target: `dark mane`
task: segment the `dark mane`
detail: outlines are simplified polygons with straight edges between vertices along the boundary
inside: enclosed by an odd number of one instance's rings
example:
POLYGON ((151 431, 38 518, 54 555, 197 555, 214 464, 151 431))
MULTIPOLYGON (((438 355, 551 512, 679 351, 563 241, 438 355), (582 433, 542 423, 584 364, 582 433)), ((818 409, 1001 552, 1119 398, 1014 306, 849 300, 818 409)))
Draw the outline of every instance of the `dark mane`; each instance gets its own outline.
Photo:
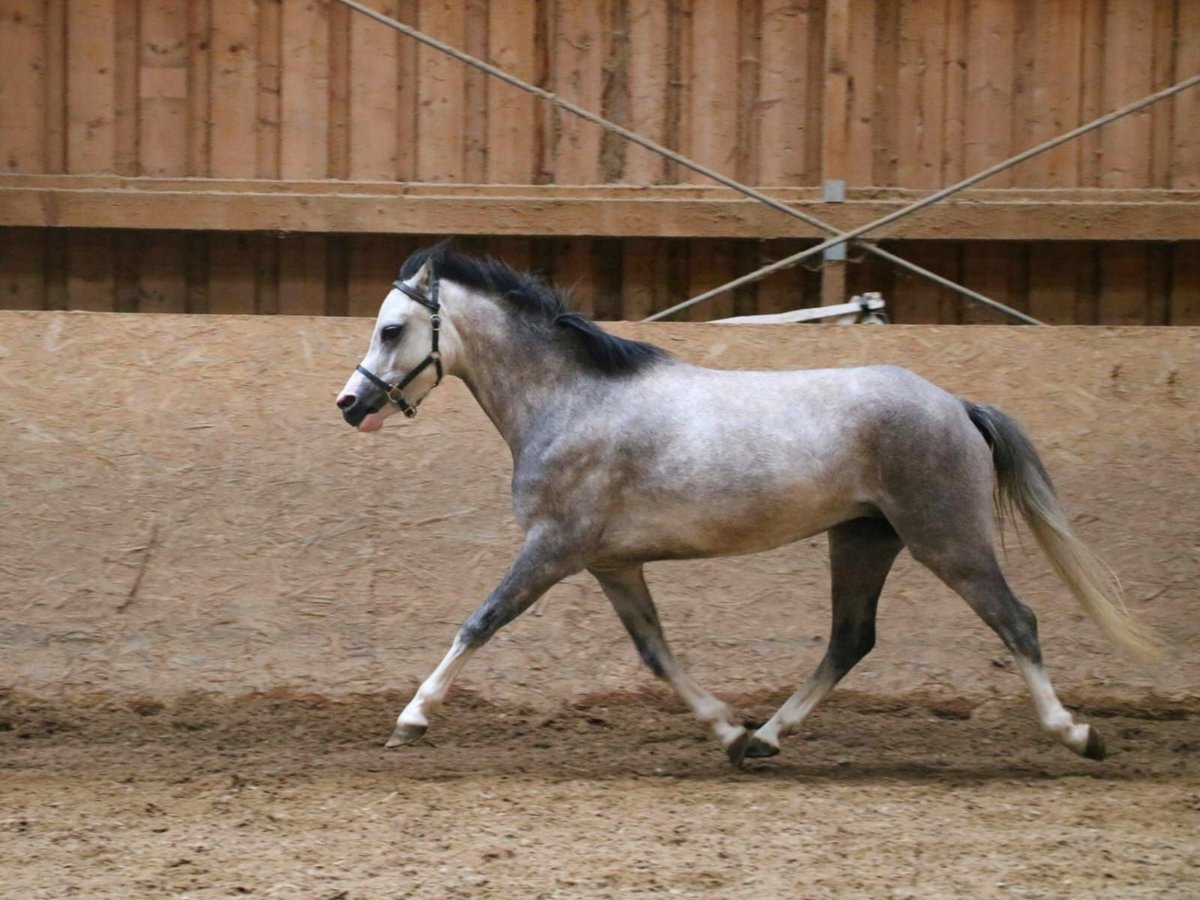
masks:
POLYGON ((490 257, 476 258, 454 252, 446 241, 412 254, 401 267, 400 278, 407 279, 415 275, 427 260, 431 260, 437 277, 472 289, 490 293, 502 298, 513 312, 548 327, 551 332, 568 338, 582 352, 581 357, 594 370, 605 375, 620 376, 639 372, 669 357, 665 350, 650 344, 618 337, 604 330, 583 312, 569 309, 563 295, 532 274, 519 272, 503 262, 490 257))

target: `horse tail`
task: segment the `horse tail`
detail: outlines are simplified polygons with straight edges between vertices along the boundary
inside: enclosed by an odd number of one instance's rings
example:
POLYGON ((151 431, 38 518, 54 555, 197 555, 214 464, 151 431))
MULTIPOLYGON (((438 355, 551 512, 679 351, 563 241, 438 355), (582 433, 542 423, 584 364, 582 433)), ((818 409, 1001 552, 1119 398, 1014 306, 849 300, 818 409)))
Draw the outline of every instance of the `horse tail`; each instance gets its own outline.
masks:
POLYGON ((1119 582, 1109 567, 1092 552, 1073 531, 1044 466, 1031 442, 1014 420, 994 407, 964 401, 968 417, 991 447, 996 477, 995 501, 998 517, 1014 520, 1018 510, 1055 570, 1103 633, 1137 660, 1150 661, 1161 656, 1161 644, 1153 632, 1133 620, 1125 607, 1119 582))

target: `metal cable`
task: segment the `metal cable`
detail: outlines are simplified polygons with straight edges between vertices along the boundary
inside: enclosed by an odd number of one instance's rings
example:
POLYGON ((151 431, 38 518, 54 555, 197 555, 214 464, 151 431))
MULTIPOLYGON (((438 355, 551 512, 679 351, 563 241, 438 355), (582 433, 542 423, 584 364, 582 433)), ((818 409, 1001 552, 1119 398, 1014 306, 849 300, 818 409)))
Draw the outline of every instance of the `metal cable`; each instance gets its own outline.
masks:
MULTIPOLYGON (((1061 144, 1200 83, 1199 74, 1026 151, 872 222, 846 232, 718 172, 515 76, 354 0, 336 0, 341 4, 506 83, 536 96, 583 119, 781 212, 833 235, 819 244, 648 317, 643 321, 655 321, 737 287, 754 282, 772 273, 794 265, 811 256, 916 212, 980 181, 1061 144)), ((1035 319, 873 245, 863 243, 863 249, 952 290, 1030 324, 1042 324, 1035 319)))
MULTIPOLYGON (((834 236, 833 243, 839 243, 846 238, 836 227, 710 168, 538 87, 354 0, 336 0, 341 4, 506 83, 527 92, 623 138, 770 207, 834 236)), ((867 251, 993 308, 1032 324, 1042 324, 1020 312, 873 245, 862 244, 867 251)), ((718 290, 687 301, 688 306, 740 285, 741 281, 723 286, 718 290)), ((754 274, 750 282, 763 277, 776 269, 766 269, 754 274)), ((684 306, 680 305, 645 320, 650 322, 684 306)))

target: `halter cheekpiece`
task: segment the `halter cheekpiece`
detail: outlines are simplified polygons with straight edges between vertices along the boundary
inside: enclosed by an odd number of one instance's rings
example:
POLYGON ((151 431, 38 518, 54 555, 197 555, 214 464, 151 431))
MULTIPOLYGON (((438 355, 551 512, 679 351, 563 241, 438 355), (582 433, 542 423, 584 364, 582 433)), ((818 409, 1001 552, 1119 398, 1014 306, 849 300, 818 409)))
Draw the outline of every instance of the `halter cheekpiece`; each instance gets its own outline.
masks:
POLYGON ((402 394, 403 389, 431 365, 435 368, 436 377, 434 388, 440 383, 443 377, 443 369, 439 349, 440 322, 439 281, 435 276, 432 280, 430 292, 428 296, 416 288, 410 286, 400 280, 395 281, 393 286, 431 311, 432 346, 429 354, 413 369, 401 379, 391 384, 386 382, 360 364, 356 366, 356 370, 384 392, 386 399, 396 405, 406 417, 411 418, 416 415, 420 400, 413 404, 407 403, 402 394))

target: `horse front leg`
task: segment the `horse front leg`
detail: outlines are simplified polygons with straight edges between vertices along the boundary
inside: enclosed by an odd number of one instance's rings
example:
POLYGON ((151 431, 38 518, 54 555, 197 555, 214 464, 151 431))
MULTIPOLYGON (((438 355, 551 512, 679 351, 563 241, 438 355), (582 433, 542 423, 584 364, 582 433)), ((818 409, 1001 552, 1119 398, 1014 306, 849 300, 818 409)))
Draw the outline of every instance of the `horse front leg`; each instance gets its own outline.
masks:
POLYGON ((427 731, 429 714, 443 703, 453 683, 471 656, 499 630, 526 610, 554 584, 582 569, 575 551, 547 538, 541 529, 530 533, 504 579, 460 627, 448 652, 434 671, 420 686, 413 698, 398 717, 395 729, 385 746, 389 748, 416 743, 427 731))
POLYGON ((654 675, 668 682, 699 719, 709 725, 725 750, 732 765, 740 766, 750 740, 750 735, 742 725, 734 721, 729 707, 698 684, 679 666, 664 636, 655 606, 644 579, 642 565, 615 570, 591 569, 632 639, 642 659, 654 675))

